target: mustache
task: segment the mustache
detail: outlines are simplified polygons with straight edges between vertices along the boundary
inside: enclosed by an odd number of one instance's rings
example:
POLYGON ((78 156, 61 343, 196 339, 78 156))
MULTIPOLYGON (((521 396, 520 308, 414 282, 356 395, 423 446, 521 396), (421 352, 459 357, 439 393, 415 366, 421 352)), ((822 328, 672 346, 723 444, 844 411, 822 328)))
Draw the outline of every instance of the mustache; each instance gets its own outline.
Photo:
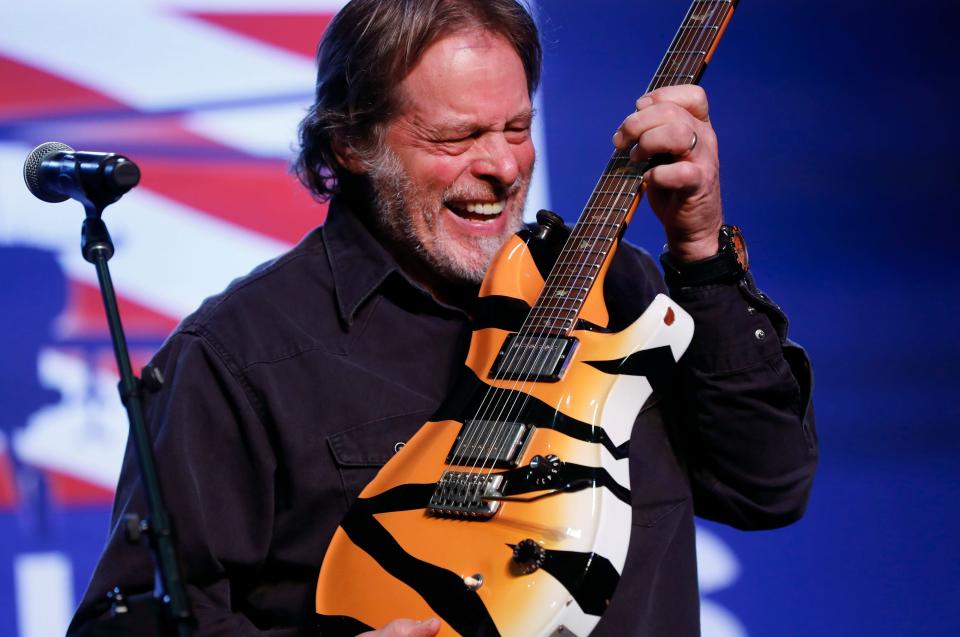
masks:
POLYGON ((511 184, 505 185, 490 183, 488 188, 472 186, 453 186, 444 191, 442 198, 442 202, 459 201, 482 200, 492 199, 501 200, 516 194, 520 192, 528 182, 527 178, 519 176, 511 184))

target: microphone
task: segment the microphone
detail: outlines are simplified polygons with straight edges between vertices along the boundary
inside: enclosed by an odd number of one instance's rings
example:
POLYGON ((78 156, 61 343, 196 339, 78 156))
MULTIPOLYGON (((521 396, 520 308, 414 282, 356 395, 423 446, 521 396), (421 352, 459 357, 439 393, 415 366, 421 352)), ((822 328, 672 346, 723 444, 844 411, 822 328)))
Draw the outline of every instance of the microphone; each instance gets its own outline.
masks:
POLYGON ((46 202, 57 203, 73 198, 86 204, 92 203, 100 209, 114 202, 140 182, 140 171, 136 164, 124 156, 114 153, 76 151, 68 145, 58 142, 48 142, 37 146, 24 161, 23 174, 26 185, 33 195, 46 202))

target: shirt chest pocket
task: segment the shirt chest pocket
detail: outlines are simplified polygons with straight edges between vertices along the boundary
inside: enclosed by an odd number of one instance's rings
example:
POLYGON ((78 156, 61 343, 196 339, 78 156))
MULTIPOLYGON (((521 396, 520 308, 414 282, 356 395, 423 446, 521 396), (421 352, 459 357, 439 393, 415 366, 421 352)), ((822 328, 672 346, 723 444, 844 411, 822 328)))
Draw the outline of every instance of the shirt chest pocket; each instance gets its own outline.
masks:
POLYGON ((431 411, 421 410, 382 418, 366 422, 329 436, 327 440, 339 473, 345 502, 349 506, 380 469, 430 417, 431 411))

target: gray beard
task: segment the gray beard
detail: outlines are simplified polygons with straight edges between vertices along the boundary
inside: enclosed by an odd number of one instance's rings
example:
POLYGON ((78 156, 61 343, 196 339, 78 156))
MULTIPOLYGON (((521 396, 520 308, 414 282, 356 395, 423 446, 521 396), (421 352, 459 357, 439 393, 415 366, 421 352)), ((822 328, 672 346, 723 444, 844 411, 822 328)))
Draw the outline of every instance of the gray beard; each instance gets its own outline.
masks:
MULTIPOLYGON (((459 258, 451 247, 443 245, 444 237, 436 236, 438 244, 434 250, 428 249, 418 235, 411 219, 413 215, 421 211, 429 227, 437 228, 437 215, 442 213, 443 202, 447 196, 446 192, 438 201, 428 201, 418 193, 396 154, 384 147, 368 164, 369 168, 368 176, 373 194, 374 218, 379 230, 399 248, 415 257, 435 274, 453 283, 470 284, 480 284, 496 253, 503 243, 503 237, 474 237, 471 242, 471 251, 481 256, 472 262, 459 258)), ((519 180, 507 190, 512 193, 526 188, 526 180, 519 180)), ((519 230, 523 223, 518 219, 511 233, 519 230)))

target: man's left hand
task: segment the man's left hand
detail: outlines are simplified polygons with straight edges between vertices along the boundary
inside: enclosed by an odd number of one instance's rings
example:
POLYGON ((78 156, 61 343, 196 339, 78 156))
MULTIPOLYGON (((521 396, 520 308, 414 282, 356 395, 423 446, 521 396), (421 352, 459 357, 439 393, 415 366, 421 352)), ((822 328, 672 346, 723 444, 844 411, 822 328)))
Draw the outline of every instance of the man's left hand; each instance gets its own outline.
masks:
POLYGON ((620 150, 630 149, 631 160, 638 161, 663 153, 674 156, 675 162, 656 166, 645 173, 644 179, 648 201, 665 228, 668 248, 672 256, 679 261, 691 261, 712 256, 718 252, 718 235, 722 220, 719 180, 719 164, 717 138, 709 120, 706 93, 697 85, 679 85, 659 88, 639 98, 636 103, 637 111, 627 117, 614 134, 613 143, 620 150))

